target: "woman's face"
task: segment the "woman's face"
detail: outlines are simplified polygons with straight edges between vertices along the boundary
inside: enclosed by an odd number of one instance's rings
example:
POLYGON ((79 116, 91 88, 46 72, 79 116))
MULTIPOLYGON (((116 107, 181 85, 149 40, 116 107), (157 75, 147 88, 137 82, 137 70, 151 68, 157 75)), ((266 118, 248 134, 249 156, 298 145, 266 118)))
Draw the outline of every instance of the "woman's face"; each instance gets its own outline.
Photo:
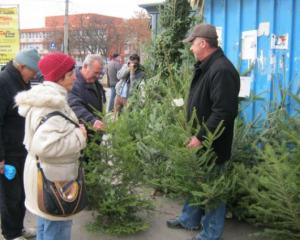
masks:
POLYGON ((76 77, 75 76, 75 71, 74 69, 70 71, 65 74, 64 78, 61 82, 61 84, 69 93, 72 90, 73 84, 76 77))

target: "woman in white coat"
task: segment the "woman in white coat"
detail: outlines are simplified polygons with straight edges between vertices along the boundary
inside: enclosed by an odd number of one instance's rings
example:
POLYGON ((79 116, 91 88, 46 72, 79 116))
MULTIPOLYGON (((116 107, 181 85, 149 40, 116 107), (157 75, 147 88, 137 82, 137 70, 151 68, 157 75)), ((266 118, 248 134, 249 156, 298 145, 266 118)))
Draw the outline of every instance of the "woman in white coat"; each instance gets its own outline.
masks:
POLYGON ((67 92, 71 90, 75 78, 74 71, 75 61, 67 55, 58 52, 46 55, 39 63, 39 67, 45 79, 44 83, 33 87, 31 90, 19 93, 16 97, 16 103, 19 107, 19 114, 26 118, 24 144, 28 152, 25 164, 24 173, 25 201, 25 206, 29 211, 38 216, 37 223, 37 240, 67 240, 71 239, 71 235, 72 217, 58 217, 47 214, 41 211, 38 206, 37 199, 37 174, 36 155, 39 156, 41 166, 47 178, 52 181, 58 181, 73 180, 77 178, 78 172, 80 151, 86 146, 86 130, 82 124, 79 129, 73 124, 60 116, 53 116, 46 121, 38 128, 42 118, 48 114, 55 111, 60 111, 74 121, 78 123, 78 119, 67 103, 67 92))

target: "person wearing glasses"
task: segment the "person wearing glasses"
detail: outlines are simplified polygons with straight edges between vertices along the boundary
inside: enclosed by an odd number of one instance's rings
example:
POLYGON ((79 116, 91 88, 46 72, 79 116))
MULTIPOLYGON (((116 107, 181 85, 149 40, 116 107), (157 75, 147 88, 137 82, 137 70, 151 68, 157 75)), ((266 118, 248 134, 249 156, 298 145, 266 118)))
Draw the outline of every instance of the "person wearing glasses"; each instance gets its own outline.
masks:
POLYGON ((104 88, 98 80, 102 71, 103 65, 103 61, 101 56, 97 54, 90 54, 84 59, 83 66, 76 69, 76 79, 72 89, 68 96, 68 101, 70 106, 73 110, 77 116, 80 121, 93 127, 94 130, 104 130, 105 126, 101 119, 98 115, 97 112, 103 113, 103 106, 106 100, 104 88))

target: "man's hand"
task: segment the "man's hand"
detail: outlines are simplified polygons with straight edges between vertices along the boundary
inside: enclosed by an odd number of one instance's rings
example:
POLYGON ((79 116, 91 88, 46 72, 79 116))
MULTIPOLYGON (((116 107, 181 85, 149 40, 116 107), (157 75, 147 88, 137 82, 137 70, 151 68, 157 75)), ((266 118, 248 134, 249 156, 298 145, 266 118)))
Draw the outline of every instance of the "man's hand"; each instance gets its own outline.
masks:
POLYGON ((87 131, 84 125, 83 124, 79 124, 80 128, 79 128, 84 136, 86 139, 87 137, 87 131))
POLYGON ((0 162, 0 174, 4 174, 4 169, 5 161, 3 160, 1 161, 0 162))
POLYGON ((93 125, 93 128, 96 130, 104 130, 105 129, 105 125, 102 121, 98 120, 96 120, 93 125))
POLYGON ((201 146, 202 144, 202 143, 197 137, 193 136, 192 136, 187 145, 187 148, 191 149, 193 148, 197 148, 201 146))

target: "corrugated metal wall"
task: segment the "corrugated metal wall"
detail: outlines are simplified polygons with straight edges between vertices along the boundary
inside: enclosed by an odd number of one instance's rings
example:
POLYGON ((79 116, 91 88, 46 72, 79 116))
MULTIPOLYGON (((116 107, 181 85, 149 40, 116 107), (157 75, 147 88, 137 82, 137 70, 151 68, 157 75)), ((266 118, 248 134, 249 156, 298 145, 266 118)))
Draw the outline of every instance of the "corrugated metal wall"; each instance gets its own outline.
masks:
MULTIPOLYGON (((248 121, 254 120, 258 116, 265 116, 266 112, 271 107, 270 102, 281 102, 282 96, 280 92, 281 86, 289 90, 295 94, 299 90, 300 80, 300 0, 205 0, 204 17, 205 22, 210 23, 218 27, 219 36, 222 47, 229 58, 235 65, 242 75, 249 76, 244 81, 250 80, 252 93, 264 99, 249 105, 243 104, 245 115, 248 121)), ((291 115, 294 111, 295 102, 288 96, 286 106, 291 115)))

